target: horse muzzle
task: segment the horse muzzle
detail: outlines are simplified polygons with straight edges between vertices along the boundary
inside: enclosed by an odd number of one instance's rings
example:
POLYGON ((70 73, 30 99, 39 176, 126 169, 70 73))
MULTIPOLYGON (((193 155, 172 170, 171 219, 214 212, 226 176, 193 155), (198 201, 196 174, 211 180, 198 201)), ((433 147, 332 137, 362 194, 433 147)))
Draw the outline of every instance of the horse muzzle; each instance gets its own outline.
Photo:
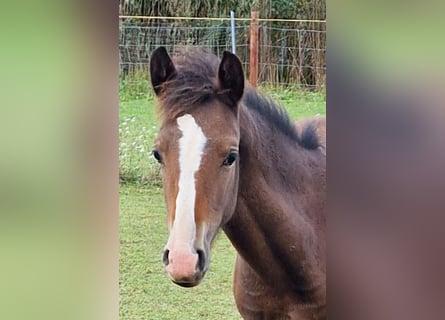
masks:
POLYGON ((172 282, 183 287, 192 287, 198 285, 203 278, 207 270, 207 261, 206 256, 203 250, 187 247, 189 246, 179 247, 180 248, 165 249, 163 257, 163 262, 168 275, 172 282))

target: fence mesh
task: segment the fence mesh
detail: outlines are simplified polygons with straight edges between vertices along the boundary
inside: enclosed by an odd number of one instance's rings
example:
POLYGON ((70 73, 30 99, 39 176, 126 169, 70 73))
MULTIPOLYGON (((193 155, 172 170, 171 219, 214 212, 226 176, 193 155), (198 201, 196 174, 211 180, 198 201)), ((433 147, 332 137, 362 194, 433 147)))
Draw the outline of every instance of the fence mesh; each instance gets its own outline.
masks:
MULTIPOLYGON (((324 23, 316 22, 297 22, 293 21, 285 22, 261 21, 259 25, 259 68, 258 83, 276 86, 291 86, 315 89, 324 87, 326 76, 326 32, 324 23)), ((231 50, 231 39, 230 20, 186 20, 150 19, 140 20, 132 18, 120 18, 119 46, 120 70, 121 77, 128 78, 138 73, 147 74, 151 51, 160 46, 165 46, 169 52, 175 52, 180 47, 186 45, 197 45, 209 48, 217 55, 221 57, 223 50, 231 50)), ((236 53, 243 65, 247 76, 249 73, 249 21, 236 21, 236 53)))

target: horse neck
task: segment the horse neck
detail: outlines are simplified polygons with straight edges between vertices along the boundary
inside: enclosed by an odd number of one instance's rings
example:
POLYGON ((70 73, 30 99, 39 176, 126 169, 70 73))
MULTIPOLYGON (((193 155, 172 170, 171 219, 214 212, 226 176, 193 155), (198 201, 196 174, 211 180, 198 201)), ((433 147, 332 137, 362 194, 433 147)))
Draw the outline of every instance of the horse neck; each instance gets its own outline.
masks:
MULTIPOLYGON (((313 226, 322 220, 320 211, 313 216, 307 214, 323 190, 315 189, 320 182, 316 178, 319 174, 316 169, 321 158, 316 152, 305 150, 294 141, 263 120, 255 112, 243 107, 240 111, 240 144, 239 187, 236 211, 224 230, 240 254, 258 274, 276 284, 290 285, 294 289, 308 290, 309 283, 313 283, 314 277, 318 277, 317 271, 312 276, 303 271, 308 269, 318 270, 320 265, 319 257, 322 251, 317 236, 318 230, 313 226)), ((320 208, 312 208, 316 211, 320 208)))
MULTIPOLYGON (((267 192, 260 200, 249 205, 259 207, 270 206, 269 210, 278 209, 283 206, 290 206, 292 210, 285 213, 291 220, 295 215, 296 211, 310 222, 316 219, 318 215, 306 212, 312 203, 310 200, 319 200, 318 196, 325 194, 325 157, 321 150, 309 150, 303 147, 296 141, 284 133, 257 113, 243 106, 240 110, 240 161, 239 188, 238 197, 248 200, 254 191, 267 192), (282 201, 277 201, 267 195, 277 193, 282 201)), ((265 210, 260 210, 256 215, 265 210)))

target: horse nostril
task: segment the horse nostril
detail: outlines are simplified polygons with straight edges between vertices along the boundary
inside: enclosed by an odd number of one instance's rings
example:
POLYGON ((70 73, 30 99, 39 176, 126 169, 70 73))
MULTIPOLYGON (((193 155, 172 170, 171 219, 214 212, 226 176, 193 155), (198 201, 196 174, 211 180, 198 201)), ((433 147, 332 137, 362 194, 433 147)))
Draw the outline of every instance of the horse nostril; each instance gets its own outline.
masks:
POLYGON ((202 250, 197 250, 198 258, 198 262, 197 266, 199 271, 204 271, 205 265, 205 258, 204 251, 202 250))
POLYGON ((162 261, 163 259, 163 263, 166 267, 169 263, 169 251, 168 249, 164 251, 163 257, 162 261))

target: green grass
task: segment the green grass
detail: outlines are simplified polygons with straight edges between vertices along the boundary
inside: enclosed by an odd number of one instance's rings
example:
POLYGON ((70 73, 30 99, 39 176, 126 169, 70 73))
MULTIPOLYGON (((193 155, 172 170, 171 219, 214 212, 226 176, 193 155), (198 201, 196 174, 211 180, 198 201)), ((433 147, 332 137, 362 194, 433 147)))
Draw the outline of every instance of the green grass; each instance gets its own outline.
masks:
MULTIPOLYGON (((182 288, 170 282, 164 272, 161 260, 163 248, 167 240, 167 232, 164 201, 158 164, 151 156, 151 149, 154 138, 159 128, 159 123, 155 116, 155 103, 153 97, 147 88, 148 84, 142 85, 137 81, 121 83, 120 101, 120 118, 119 129, 120 141, 119 150, 121 186, 120 191, 120 319, 241 319, 237 311, 232 292, 232 277, 235 255, 235 251, 224 234, 220 233, 213 246, 210 268, 203 282, 195 288, 182 288)), ((261 90, 283 104, 293 119, 321 114, 325 114, 325 93, 262 88, 261 90)))
POLYGON ((154 103, 153 99, 143 99, 125 102, 121 102, 120 107, 119 136, 119 157, 120 165, 119 170, 121 182, 130 182, 147 183, 160 186, 161 182, 159 172, 159 166, 151 156, 152 145, 156 134, 159 128, 159 124, 156 120, 154 103))
POLYGON ((290 117, 295 120, 300 118, 309 117, 317 115, 326 115, 326 95, 324 91, 316 92, 318 91, 312 91, 285 89, 266 87, 261 87, 259 91, 285 107, 290 117))
POLYGON ((120 319, 215 319, 241 319, 237 312, 232 293, 232 275, 235 256, 235 252, 225 235, 220 233, 212 250, 211 266, 203 281, 199 286, 192 288, 182 288, 170 282, 162 268, 161 258, 163 249, 167 239, 167 233, 164 202, 161 187, 146 187, 129 184, 121 185, 120 193, 120 319))

